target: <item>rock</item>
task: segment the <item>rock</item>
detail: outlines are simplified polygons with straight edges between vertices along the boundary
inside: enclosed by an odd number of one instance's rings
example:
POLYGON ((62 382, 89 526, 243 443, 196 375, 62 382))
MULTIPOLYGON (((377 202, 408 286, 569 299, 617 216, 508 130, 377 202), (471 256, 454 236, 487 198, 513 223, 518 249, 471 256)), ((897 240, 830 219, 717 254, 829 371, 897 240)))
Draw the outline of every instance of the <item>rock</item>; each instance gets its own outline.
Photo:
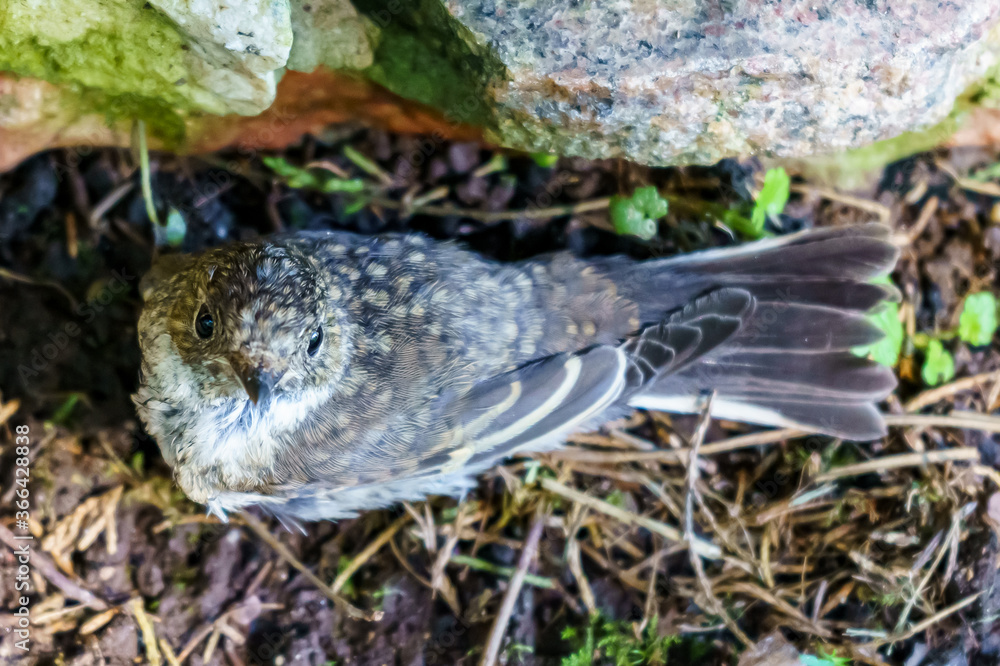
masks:
POLYGON ((391 129, 438 130, 442 138, 480 138, 518 149, 595 158, 623 157, 650 165, 704 163, 746 154, 788 158, 837 153, 933 125, 948 138, 957 129, 956 98, 968 109, 974 97, 1000 97, 1000 1, 882 0, 842 3, 831 0, 787 0, 781 3, 608 0, 598 3, 523 2, 519 0, 252 0, 220 4, 205 0, 25 0, 0 6, 0 169, 9 168, 30 153, 49 146, 128 144, 133 120, 145 120, 156 146, 189 153, 233 146, 246 150, 279 147, 330 122, 359 119, 391 129))
MULTIPOLYGON (((724 3, 683 2, 664 4, 639 0, 606 0, 600 3, 527 3, 516 0, 447 0, 451 20, 473 35, 466 57, 479 59, 474 69, 493 74, 481 98, 489 113, 487 137, 507 145, 594 158, 619 156, 650 164, 714 162, 725 156, 752 153, 791 157, 837 151, 866 144, 942 120, 952 108, 956 97, 997 63, 1000 1, 955 3, 935 1, 877 0, 847 3, 801 0, 776 4, 740 0, 724 3)), ((453 93, 459 106, 464 95, 453 93)))
POLYGON ((321 0, 317 2, 299 1, 291 2, 291 18, 293 32, 295 36, 287 65, 291 69, 309 73, 321 65, 333 69, 361 70, 373 64, 373 51, 369 39, 369 34, 375 34, 368 20, 360 16, 349 0, 321 0))
POLYGON ((30 0, 8 4, 0 13, 0 70, 44 80, 74 89, 92 91, 104 98, 100 101, 124 117, 160 116, 177 128, 177 110, 255 115, 273 103, 276 82, 275 71, 286 63, 292 40, 288 0, 249 0, 235 4, 204 1, 157 0, 147 3, 119 0, 99 2, 91 0, 30 0))

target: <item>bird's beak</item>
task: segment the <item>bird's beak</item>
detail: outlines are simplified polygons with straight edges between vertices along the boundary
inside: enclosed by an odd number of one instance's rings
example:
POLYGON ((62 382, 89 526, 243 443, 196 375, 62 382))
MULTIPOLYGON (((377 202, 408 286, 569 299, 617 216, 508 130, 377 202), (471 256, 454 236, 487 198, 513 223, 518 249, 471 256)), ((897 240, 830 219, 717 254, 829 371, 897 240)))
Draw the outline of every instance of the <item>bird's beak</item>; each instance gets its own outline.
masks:
POLYGON ((234 354, 229 358, 229 362, 251 402, 256 405, 260 402, 267 402, 275 386, 283 376, 284 372, 272 372, 252 363, 242 355, 234 354))

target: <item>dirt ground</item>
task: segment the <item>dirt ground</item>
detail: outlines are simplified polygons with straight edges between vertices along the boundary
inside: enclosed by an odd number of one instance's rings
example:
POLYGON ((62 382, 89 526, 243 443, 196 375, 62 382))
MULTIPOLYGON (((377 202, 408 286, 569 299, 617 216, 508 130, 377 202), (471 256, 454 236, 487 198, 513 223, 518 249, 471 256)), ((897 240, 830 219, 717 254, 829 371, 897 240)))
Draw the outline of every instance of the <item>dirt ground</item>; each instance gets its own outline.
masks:
MULTIPOLYGON (((514 460, 487 475, 464 502, 446 498, 295 530, 253 512, 222 524, 182 496, 153 442, 137 422, 129 396, 138 382, 138 279, 150 265, 155 245, 135 158, 126 150, 42 153, 0 178, 0 540, 11 547, 0 549, 0 662, 34 664, 391 664, 479 664, 493 633, 502 632, 500 664, 904 664, 908 666, 1000 663, 1000 588, 996 585, 1000 520, 1000 429, 994 416, 1000 408, 1000 344, 974 348, 950 339, 957 377, 943 387, 928 388, 920 378, 921 351, 904 344, 899 389, 883 408, 895 418, 889 437, 866 445, 713 421, 698 457, 699 479, 689 485, 685 465, 697 419, 642 412, 575 440, 564 452, 514 460), (30 533, 30 651, 18 650, 17 536, 30 533), (17 525, 19 443, 27 429, 30 515, 27 532, 17 525), (685 548, 685 513, 692 500, 693 533, 723 555, 700 560, 685 548), (508 621, 493 626, 513 577, 528 572, 508 621)), ((710 168, 649 169, 620 163, 564 159, 543 167, 530 157, 357 128, 342 128, 284 153, 291 165, 319 163, 326 174, 378 184, 379 194, 360 207, 351 195, 289 188, 256 157, 235 154, 184 158, 153 154, 152 192, 161 218, 174 209, 185 219, 184 252, 285 229, 347 229, 365 233, 411 230, 461 242, 506 261, 566 247, 580 254, 655 256, 737 242, 719 223, 720 211, 746 209, 763 178, 759 163, 727 161, 710 168), (604 198, 648 183, 670 194, 671 212, 648 244, 611 232, 604 198), (369 161, 345 158, 345 145, 369 161)), ((966 177, 999 157, 980 150, 954 150, 916 156, 889 167, 869 191, 846 196, 799 180, 774 232, 875 220, 891 225, 904 252, 892 279, 904 294, 899 313, 910 336, 953 329, 966 293, 1000 290, 1000 187, 966 177)))

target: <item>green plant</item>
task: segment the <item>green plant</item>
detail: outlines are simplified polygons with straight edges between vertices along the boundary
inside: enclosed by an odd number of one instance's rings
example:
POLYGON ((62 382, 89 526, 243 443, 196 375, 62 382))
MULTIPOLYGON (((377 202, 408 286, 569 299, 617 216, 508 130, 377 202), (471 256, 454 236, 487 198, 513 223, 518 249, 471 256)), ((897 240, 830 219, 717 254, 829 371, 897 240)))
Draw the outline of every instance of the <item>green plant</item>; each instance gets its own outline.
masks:
POLYGON ((657 221, 665 216, 668 210, 668 201, 662 197, 654 186, 644 186, 636 189, 631 197, 612 196, 609 210, 612 223, 616 232, 620 234, 630 234, 648 240, 657 234, 657 221))
MULTIPOLYGON (((869 356, 878 363, 890 367, 895 367, 899 359, 905 337, 905 331, 899 316, 899 308, 897 304, 889 302, 885 304, 869 316, 869 320, 885 334, 882 339, 870 345, 855 347, 854 352, 861 356, 869 356)), ((892 284, 888 277, 882 277, 872 281, 877 284, 892 284)))
POLYGON ((164 242, 171 247, 176 248, 182 244, 186 235, 187 227, 185 218, 177 209, 171 208, 166 219, 166 223, 164 227, 158 225, 154 227, 154 231, 157 238, 157 243, 161 244, 161 235, 164 242))
POLYGON ((558 154, 554 154, 543 152, 535 152, 530 154, 530 156, 535 163, 540 167, 545 168, 551 168, 556 164, 559 158, 558 154))
POLYGON ((921 371, 921 377, 927 386, 933 386, 950 381, 955 374, 954 360, 950 353, 944 349, 942 342, 937 339, 931 339, 925 351, 925 359, 921 371))
POLYGON ((828 654, 821 650, 818 656, 808 655, 800 655, 799 660, 803 666, 850 666, 850 658, 837 656, 836 651, 828 654))
MULTIPOLYGON (((561 666, 591 666, 596 658, 601 663, 611 663, 617 666, 662 666, 667 664, 669 648, 680 642, 679 637, 672 635, 658 635, 656 631, 657 619, 654 615, 640 636, 636 637, 630 622, 610 620, 598 617, 593 618, 590 624, 586 627, 582 642, 572 654, 562 659, 561 666)), ((579 630, 568 626, 562 633, 562 639, 572 642, 580 642, 579 630)))
POLYGON ((297 189, 314 189, 326 193, 357 193, 366 190, 366 185, 362 179, 347 179, 339 177, 329 171, 317 167, 309 168, 296 167, 283 158, 270 156, 262 158, 263 163, 277 175, 284 179, 288 186, 297 189))
POLYGON ((984 346, 990 343, 998 327, 998 305, 995 296, 989 292, 976 292, 965 297, 957 334, 963 341, 972 346, 984 346))
POLYGON ((763 186, 756 198, 754 207, 750 218, 753 237, 759 237, 763 234, 764 224, 768 218, 775 218, 782 213, 789 198, 790 190, 790 178, 784 168, 773 168, 766 172, 763 186))
POLYGON ((984 346, 991 342, 998 328, 998 304, 995 296, 989 292, 976 292, 965 297, 957 329, 942 331, 934 334, 920 333, 913 336, 912 342, 914 347, 923 350, 924 362, 921 371, 921 376, 926 385, 933 386, 950 381, 955 375, 954 359, 942 342, 956 338, 971 346, 984 346))

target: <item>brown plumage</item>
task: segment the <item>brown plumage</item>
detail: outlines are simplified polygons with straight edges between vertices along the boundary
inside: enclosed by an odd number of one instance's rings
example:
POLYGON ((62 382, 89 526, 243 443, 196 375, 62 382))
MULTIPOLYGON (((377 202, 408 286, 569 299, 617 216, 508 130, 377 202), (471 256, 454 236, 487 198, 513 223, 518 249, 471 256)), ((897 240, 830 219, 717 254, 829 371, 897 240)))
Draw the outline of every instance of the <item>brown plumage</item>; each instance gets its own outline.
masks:
POLYGON ((620 257, 588 261, 562 253, 510 265, 488 261, 457 246, 416 236, 364 237, 346 233, 297 233, 166 260, 156 265, 143 286, 146 304, 140 323, 144 378, 135 399, 139 412, 187 494, 219 513, 255 502, 276 513, 309 519, 334 518, 430 493, 456 493, 469 486, 474 475, 514 453, 552 448, 567 434, 638 406, 695 412, 705 392, 716 391, 714 414, 769 425, 790 425, 840 436, 870 440, 885 430, 874 404, 894 388, 891 372, 849 351, 881 336, 863 315, 893 293, 868 281, 892 268, 897 254, 881 227, 871 225, 811 232, 733 248, 641 263, 620 257))

